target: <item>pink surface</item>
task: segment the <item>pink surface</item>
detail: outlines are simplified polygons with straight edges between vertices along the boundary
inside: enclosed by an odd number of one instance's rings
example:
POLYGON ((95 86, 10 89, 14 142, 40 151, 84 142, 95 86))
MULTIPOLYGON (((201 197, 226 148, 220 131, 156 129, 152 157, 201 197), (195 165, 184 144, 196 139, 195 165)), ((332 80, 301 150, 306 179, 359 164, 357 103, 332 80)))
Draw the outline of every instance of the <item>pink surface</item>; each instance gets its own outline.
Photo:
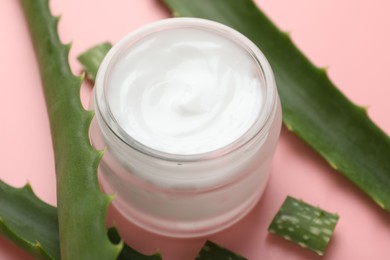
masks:
MULTIPOLYGON (((253 211, 241 222, 225 231, 208 238, 251 259, 320 259, 316 255, 268 233, 267 226, 287 195, 295 196, 333 212, 338 212, 341 217, 330 245, 323 259, 373 259, 380 260, 389 259, 390 227, 390 215, 379 208, 361 192, 331 168, 305 144, 291 133, 283 129, 274 162, 271 179, 263 198, 253 211)), ((389 81, 390 33, 388 28, 390 24, 390 2, 383 0, 362 1, 312 0, 265 0, 257 2, 270 17, 284 30, 291 32, 292 38, 317 66, 330 67, 329 72, 331 78, 348 97, 360 105, 369 106, 369 115, 386 133, 390 133, 389 81)), ((4 0, 0 9, 0 91, 0 141, 2 145, 0 152, 0 179, 15 186, 21 186, 28 180, 40 198, 55 205, 55 183, 53 159, 48 121, 36 63, 24 19, 18 1, 4 0)), ((56 0, 51 3, 54 14, 63 14, 59 27, 61 38, 66 42, 73 41, 70 57, 71 66, 76 74, 81 70, 75 57, 86 48, 106 40, 115 42, 132 30, 146 23, 170 16, 168 11, 156 0, 132 1, 56 0)), ((150 253, 159 248, 166 260, 180 260, 193 259, 205 239, 178 240, 159 237, 140 230, 133 226, 126 225, 120 232, 130 245, 143 252, 150 253)), ((0 238, 0 260, 30 259, 28 255, 21 251, 4 239, 0 238)), ((89 97, 90 87, 86 83, 81 95, 85 104, 89 97)), ((111 220, 114 216, 119 227, 124 227, 123 220, 111 211, 111 220)))

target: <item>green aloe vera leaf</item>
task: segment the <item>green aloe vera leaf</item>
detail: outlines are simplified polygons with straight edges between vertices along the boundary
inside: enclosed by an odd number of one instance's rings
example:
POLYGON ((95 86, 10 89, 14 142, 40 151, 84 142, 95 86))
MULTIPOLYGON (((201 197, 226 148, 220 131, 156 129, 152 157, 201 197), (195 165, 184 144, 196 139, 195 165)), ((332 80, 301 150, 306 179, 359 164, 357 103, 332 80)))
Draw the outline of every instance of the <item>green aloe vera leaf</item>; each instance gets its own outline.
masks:
MULTIPOLYGON (((128 259, 135 260, 162 260, 161 256, 158 252, 152 255, 144 255, 133 249, 132 248, 125 245, 120 254, 118 258, 118 260, 124 260, 128 259)), ((111 241, 115 243, 119 243, 121 240, 119 234, 115 228, 111 228, 107 231, 111 241)))
POLYGON ((57 198, 61 259, 116 259, 120 252, 122 244, 115 245, 110 242, 105 225, 106 211, 113 197, 104 194, 100 190, 97 178, 97 167, 103 153, 93 149, 89 141, 88 133, 91 120, 94 112, 84 110, 79 97, 80 88, 83 78, 74 76, 71 71, 68 62, 68 57, 70 46, 62 44, 58 36, 57 27, 59 18, 51 15, 48 4, 48 0, 21 0, 22 7, 25 15, 38 61, 50 123, 55 160, 57 187, 57 198))
POLYGON ((83 52, 77 57, 85 72, 87 77, 91 79, 92 82, 94 82, 96 78, 97 73, 101 63, 106 55, 112 47, 112 44, 108 42, 105 42, 92 47, 83 52))
POLYGON ((243 260, 247 259, 230 251, 210 241, 206 241, 201 250, 196 258, 196 260, 217 260, 215 259, 222 260, 243 260))
POLYGON ((58 230, 57 209, 51 206, 38 199, 32 190, 29 184, 19 189, 11 187, 0 180, 0 232, 17 245, 39 259, 59 259, 59 237, 58 230))
POLYGON ((274 233, 305 248, 307 248, 315 252, 320 255, 323 255, 332 235, 339 218, 340 217, 336 214, 329 213, 317 207, 312 206, 300 200, 288 196, 268 228, 269 232, 274 233))
MULTIPOLYGON (((2 234, 14 243, 28 252, 32 255, 39 259, 60 259, 60 252, 57 211, 56 208, 40 200, 33 192, 29 183, 20 189, 11 187, 0 180, 0 234, 2 234)), ((161 256, 157 253, 149 256, 141 254, 124 243, 121 253, 118 258, 120 260, 161 260, 161 256)), ((108 236, 111 242, 115 244, 121 243, 120 236, 114 227, 108 230, 108 236)))
POLYGON ((261 12, 251 0, 196 0, 164 0, 175 16, 186 16, 203 18, 213 20, 227 25, 241 32, 254 42, 266 56, 273 69, 283 109, 283 121, 287 128, 299 136, 315 150, 335 169, 345 176, 373 199, 378 205, 390 212, 390 138, 376 126, 368 117, 365 109, 354 104, 345 97, 333 84, 329 79, 325 70, 315 67, 295 46, 287 34, 281 31, 261 12))
POLYGON ((80 55, 78 57, 79 62, 83 65, 84 68, 88 78, 92 80, 93 81, 95 80, 98 69, 103 59, 112 46, 112 44, 106 42, 93 47, 89 49, 80 55))

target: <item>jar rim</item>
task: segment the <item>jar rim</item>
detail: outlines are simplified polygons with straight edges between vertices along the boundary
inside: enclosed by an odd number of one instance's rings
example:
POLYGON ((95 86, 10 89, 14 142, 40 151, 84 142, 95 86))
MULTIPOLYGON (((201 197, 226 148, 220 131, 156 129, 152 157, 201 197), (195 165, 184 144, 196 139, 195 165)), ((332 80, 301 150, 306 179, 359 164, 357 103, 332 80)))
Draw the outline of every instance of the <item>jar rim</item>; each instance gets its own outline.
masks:
POLYGON ((237 31, 225 25, 209 20, 197 18, 168 18, 147 25, 135 30, 127 35, 112 47, 105 57, 98 71, 95 83, 94 103, 98 122, 104 124, 108 130, 121 142, 143 154, 168 161, 187 162, 212 159, 218 157, 228 154, 238 149, 246 144, 259 135, 266 136, 276 112, 277 100, 277 92, 273 73, 271 67, 266 58, 256 45, 245 36, 237 31), (139 142, 127 133, 118 122, 111 111, 106 92, 107 80, 108 73, 111 67, 123 50, 140 40, 146 36, 162 30, 176 29, 179 28, 195 28, 209 31, 217 33, 226 38, 235 42, 246 51, 254 60, 259 73, 259 77, 265 87, 263 100, 265 101, 257 117, 253 123, 242 136, 220 148, 202 153, 194 154, 180 154, 170 153, 154 149, 139 142))

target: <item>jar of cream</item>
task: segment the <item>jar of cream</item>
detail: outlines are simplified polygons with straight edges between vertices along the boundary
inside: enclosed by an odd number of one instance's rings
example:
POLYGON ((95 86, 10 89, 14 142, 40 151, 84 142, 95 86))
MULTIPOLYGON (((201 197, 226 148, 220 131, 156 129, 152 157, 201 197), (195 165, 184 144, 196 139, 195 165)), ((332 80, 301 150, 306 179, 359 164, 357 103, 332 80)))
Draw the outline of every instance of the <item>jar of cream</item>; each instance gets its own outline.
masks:
POLYGON ((96 116, 91 128, 91 141, 96 148, 107 147, 106 152, 100 163, 99 170, 101 184, 104 191, 117 196, 112 203, 129 221, 147 230, 163 235, 177 237, 197 237, 220 231, 238 221, 252 209, 263 193, 269 174, 270 166, 281 127, 281 109, 272 71, 265 57, 255 45, 243 35, 224 25, 207 20, 191 18, 173 18, 153 23, 133 32, 117 43, 106 56, 99 70, 94 88, 93 105, 96 116))

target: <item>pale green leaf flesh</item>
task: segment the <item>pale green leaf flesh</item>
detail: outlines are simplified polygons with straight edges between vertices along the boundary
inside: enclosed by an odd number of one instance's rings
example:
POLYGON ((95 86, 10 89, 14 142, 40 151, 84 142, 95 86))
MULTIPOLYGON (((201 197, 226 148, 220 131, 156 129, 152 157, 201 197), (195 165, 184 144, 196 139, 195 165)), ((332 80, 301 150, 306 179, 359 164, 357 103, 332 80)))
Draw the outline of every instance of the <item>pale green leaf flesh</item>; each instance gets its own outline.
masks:
POLYGON ((288 196, 273 220, 268 229, 272 233, 274 233, 305 248, 307 248, 315 252, 320 255, 323 255, 332 235, 339 218, 340 217, 336 214, 329 213, 317 207, 312 206, 302 201, 289 196, 288 196))
POLYGON ((287 128, 299 136, 315 150, 335 169, 345 176, 367 194, 381 207, 390 212, 390 138, 376 126, 368 117, 365 110, 349 101, 333 84, 326 75, 326 71, 316 67, 296 48, 287 34, 281 31, 261 12, 251 0, 164 0, 174 15, 204 18, 217 21, 233 28, 245 35, 257 45, 268 59, 274 72, 283 110, 283 121, 287 128))

